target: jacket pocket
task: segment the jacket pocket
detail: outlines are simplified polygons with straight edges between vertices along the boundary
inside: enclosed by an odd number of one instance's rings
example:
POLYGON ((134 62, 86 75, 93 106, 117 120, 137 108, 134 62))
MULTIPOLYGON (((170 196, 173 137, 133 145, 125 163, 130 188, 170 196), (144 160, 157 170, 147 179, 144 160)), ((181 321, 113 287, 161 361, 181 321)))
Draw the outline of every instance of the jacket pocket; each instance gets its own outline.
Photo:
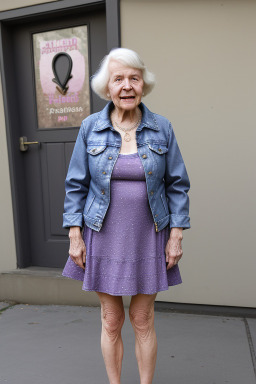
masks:
POLYGON ((88 159, 89 169, 91 176, 95 183, 100 176, 100 171, 102 163, 103 162, 105 161, 105 154, 107 146, 106 144, 96 144, 92 143, 87 145, 87 151, 88 159))
POLYGON ((164 207, 166 214, 169 215, 169 211, 166 198, 165 195, 164 197, 162 193, 160 196, 161 197, 162 203, 164 207))
POLYGON ((93 145, 91 144, 87 146, 87 153, 94 156, 97 155, 102 152, 106 149, 106 145, 93 145))
POLYGON ((167 145, 161 144, 150 144, 152 143, 148 144, 148 147, 154 152, 160 155, 161 155, 165 154, 168 150, 168 149, 167 145))
POLYGON ((164 177, 166 165, 166 154, 168 151, 167 143, 148 143, 148 153, 150 157, 152 164, 151 162, 151 167, 153 167, 153 169, 151 169, 156 177, 161 179, 164 177))
POLYGON ((89 190, 88 196, 87 196, 85 205, 84 210, 84 214, 88 214, 88 213, 90 209, 91 208, 96 196, 95 197, 94 193, 89 190))

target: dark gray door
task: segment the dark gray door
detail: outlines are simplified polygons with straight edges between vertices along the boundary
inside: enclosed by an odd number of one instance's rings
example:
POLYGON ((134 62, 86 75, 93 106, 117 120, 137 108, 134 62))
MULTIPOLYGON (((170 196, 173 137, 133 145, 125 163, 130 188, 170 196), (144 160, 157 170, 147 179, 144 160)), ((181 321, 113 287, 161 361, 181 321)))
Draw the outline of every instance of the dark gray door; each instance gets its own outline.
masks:
MULTIPOLYGON (((16 194, 20 209, 23 213, 19 225, 23 227, 20 230, 27 238, 23 253, 23 259, 20 263, 22 267, 28 265, 50 267, 63 267, 68 255, 68 243, 67 230, 62 228, 62 219, 64 195, 64 182, 70 158, 77 135, 79 127, 68 128, 42 129, 37 128, 36 100, 33 73, 33 62, 32 35, 35 33, 82 25, 87 25, 89 30, 89 75, 93 74, 102 58, 107 52, 105 9, 85 12, 82 14, 66 15, 59 18, 50 18, 44 21, 22 24, 12 28, 13 66, 16 85, 15 89, 16 105, 17 105, 15 130, 13 148, 15 163, 16 175, 24 185, 16 194), (31 145, 26 152, 20 152, 18 138, 22 136, 26 136, 28 141, 38 141, 41 145, 31 145)), ((91 113, 101 109, 104 103, 91 94, 91 113)))

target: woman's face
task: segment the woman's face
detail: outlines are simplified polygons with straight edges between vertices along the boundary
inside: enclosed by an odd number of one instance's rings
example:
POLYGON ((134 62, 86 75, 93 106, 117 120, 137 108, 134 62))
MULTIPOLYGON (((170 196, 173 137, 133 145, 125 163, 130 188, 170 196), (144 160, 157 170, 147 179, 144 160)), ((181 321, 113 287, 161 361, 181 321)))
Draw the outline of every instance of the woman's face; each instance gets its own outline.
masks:
POLYGON ((109 69, 110 77, 108 85, 108 91, 113 102, 116 108, 127 111, 133 110, 140 104, 143 91, 144 82, 141 70, 126 66, 119 62, 112 59, 109 64, 109 69))

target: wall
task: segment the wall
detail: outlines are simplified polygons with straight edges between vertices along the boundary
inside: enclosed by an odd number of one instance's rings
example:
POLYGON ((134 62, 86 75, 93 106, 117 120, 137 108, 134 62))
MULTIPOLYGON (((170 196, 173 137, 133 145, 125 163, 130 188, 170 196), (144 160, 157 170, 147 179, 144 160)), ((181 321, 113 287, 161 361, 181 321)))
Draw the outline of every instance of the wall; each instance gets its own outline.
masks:
POLYGON ((255 276, 256 264, 254 240, 255 232, 256 158, 255 143, 256 55, 255 44, 256 26, 255 22, 256 8, 256 1, 223 1, 173 0, 165 1, 121 0, 121 36, 122 46, 134 49, 139 52, 147 65, 157 76, 157 86, 150 96, 144 100, 150 109, 169 118, 173 124, 179 145, 183 155, 191 181, 191 229, 185 231, 183 240, 184 256, 180 263, 183 284, 158 294, 158 300, 191 303, 242 306, 255 306, 256 281, 255 276))
MULTIPOLYGON (((255 306, 255 271, 256 263, 254 254, 255 210, 254 198, 256 190, 255 170, 256 158, 255 152, 254 105, 256 90, 255 70, 256 66, 256 53, 254 45, 256 5, 255 1, 179 0, 121 0, 121 25, 122 45, 136 50, 141 54, 148 66, 157 76, 157 87, 144 101, 153 111, 163 114, 172 121, 191 181, 191 230, 185 231, 183 240, 184 256, 180 263, 183 284, 158 294, 157 300, 190 303, 243 306, 255 306)), ((2 95, 0 90, 0 133, 1 211, 0 236, 1 246, 0 271, 16 268, 16 257, 7 151, 2 95)), ((0 0, 0 10, 32 5, 42 2, 19 0, 7 3, 0 0)))
POLYGON ((1 77, 0 79, 0 163, 1 185, 1 189, 0 210, 1 214, 0 227, 0 240, 1 248, 0 267, 0 271, 9 269, 16 268, 16 254, 14 234, 14 229, 13 216, 11 194, 9 171, 7 147, 6 134, 4 113, 2 93, 1 90, 2 90, 1 77))

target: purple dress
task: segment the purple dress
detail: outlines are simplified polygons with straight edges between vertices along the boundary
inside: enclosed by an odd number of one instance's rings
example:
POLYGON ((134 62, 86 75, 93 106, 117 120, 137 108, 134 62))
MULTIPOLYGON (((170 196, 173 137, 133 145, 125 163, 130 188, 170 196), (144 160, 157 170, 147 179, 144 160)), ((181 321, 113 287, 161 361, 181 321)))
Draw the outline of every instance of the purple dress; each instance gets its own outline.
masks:
POLYGON ((99 233, 85 225, 83 235, 86 248, 86 266, 84 270, 76 265, 69 257, 61 275, 74 279, 83 281, 82 289, 86 291, 97 291, 119 296, 124 295, 135 295, 139 293, 152 294, 161 291, 168 290, 168 287, 182 283, 178 265, 166 271, 165 248, 170 232, 169 225, 157 233, 148 201, 145 174, 138 152, 130 154, 119 154, 113 170, 110 186, 111 201, 99 233))

